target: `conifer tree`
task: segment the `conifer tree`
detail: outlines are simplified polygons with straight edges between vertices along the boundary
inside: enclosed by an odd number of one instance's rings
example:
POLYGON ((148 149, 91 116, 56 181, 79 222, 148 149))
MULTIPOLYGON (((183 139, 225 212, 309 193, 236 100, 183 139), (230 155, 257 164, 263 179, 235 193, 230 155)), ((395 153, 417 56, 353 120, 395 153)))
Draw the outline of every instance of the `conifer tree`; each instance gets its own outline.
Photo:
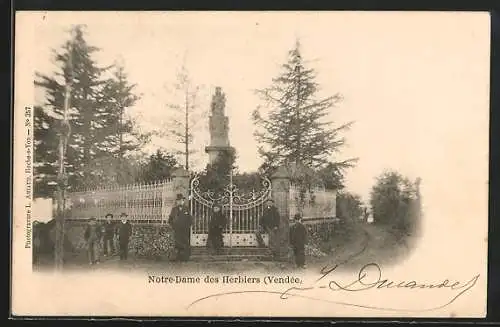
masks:
POLYGON ((100 118, 102 123, 96 131, 97 143, 103 156, 109 156, 115 159, 113 161, 116 167, 115 174, 116 182, 121 185, 127 181, 121 174, 126 165, 127 156, 142 148, 149 140, 150 135, 139 133, 136 122, 127 113, 130 108, 140 99, 134 92, 135 84, 130 84, 126 73, 124 67, 121 63, 115 63, 112 77, 107 80, 102 92, 101 101, 105 104, 97 114, 96 116, 100 118))
POLYGON ((149 183, 164 180, 170 178, 172 173, 175 168, 179 166, 177 161, 174 155, 168 152, 157 150, 154 154, 150 155, 148 159, 141 169, 141 173, 140 182, 145 182, 149 183))
POLYGON ((208 164, 200 176, 200 185, 202 189, 206 190, 210 190, 217 194, 221 194, 226 186, 230 183, 230 175, 235 173, 236 168, 235 164, 236 158, 236 153, 233 151, 224 151, 219 153, 214 163, 208 164))
MULTIPOLYGON (((322 99, 318 98, 319 85, 315 82, 316 74, 314 70, 306 67, 301 55, 299 42, 297 41, 295 48, 289 51, 288 61, 282 66, 283 71, 278 77, 274 78, 271 86, 257 91, 264 103, 264 107, 268 110, 267 116, 263 115, 260 107, 253 112, 253 120, 257 128, 254 134, 259 144, 259 152, 264 161, 261 169, 265 171, 271 170, 280 165, 293 163, 297 166, 302 165, 318 170, 328 168, 334 175, 340 177, 337 170, 352 166, 356 159, 351 159, 344 161, 332 161, 332 155, 338 152, 346 140, 339 134, 350 127, 351 122, 337 127, 327 118, 330 112, 342 99, 341 94, 335 94, 322 99)), ((322 174, 327 175, 323 170, 322 174)))
POLYGON ((61 50, 54 53, 55 63, 59 69, 52 76, 37 74, 35 85, 43 88, 46 94, 46 102, 35 110, 35 118, 34 123, 36 141, 35 146, 35 191, 47 188, 55 179, 57 163, 57 146, 54 146, 54 141, 58 140, 58 128, 62 119, 64 103, 65 88, 68 83, 72 86, 69 114, 71 133, 66 152, 66 168, 68 175, 68 182, 70 186, 80 184, 84 178, 84 173, 91 158, 93 143, 92 137, 93 111, 97 109, 95 99, 96 91, 102 84, 100 77, 105 68, 99 68, 90 56, 99 49, 88 45, 84 37, 84 26, 79 25, 72 28, 74 38, 66 41, 61 50), (38 188, 36 182, 42 183, 38 188))
POLYGON ((99 67, 92 57, 99 49, 88 44, 85 39, 84 26, 76 25, 71 31, 74 37, 66 41, 61 50, 53 52, 57 71, 48 75, 37 73, 34 84, 45 92, 45 102, 35 107, 34 127, 35 131, 35 185, 34 190, 35 196, 51 196, 54 192, 57 169, 57 151, 58 137, 64 104, 65 88, 67 84, 71 84, 71 96, 69 100, 69 119, 71 132, 65 156, 69 190, 95 184, 108 182, 104 177, 103 167, 114 163, 109 157, 118 152, 117 135, 130 132, 131 128, 126 120, 118 129, 115 123, 121 104, 132 105, 136 100, 124 78, 120 82, 116 77, 104 78, 104 74, 112 67, 99 67))
POLYGON ((40 106, 34 106, 34 174, 33 179, 34 189, 33 191, 34 197, 51 197, 54 193, 56 189, 57 162, 58 158, 58 147, 59 139, 57 134, 52 127, 57 125, 58 119, 51 116, 40 106))

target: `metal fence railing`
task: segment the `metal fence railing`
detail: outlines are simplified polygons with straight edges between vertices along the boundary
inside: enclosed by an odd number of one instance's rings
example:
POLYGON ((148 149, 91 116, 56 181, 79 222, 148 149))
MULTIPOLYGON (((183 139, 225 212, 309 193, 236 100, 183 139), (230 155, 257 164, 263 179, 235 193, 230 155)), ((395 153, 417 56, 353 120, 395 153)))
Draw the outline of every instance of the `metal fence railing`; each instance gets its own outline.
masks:
POLYGON ((91 217, 102 219, 106 214, 111 213, 117 219, 122 212, 126 212, 130 221, 137 222, 165 222, 172 207, 175 201, 175 197, 172 180, 168 180, 149 184, 136 184, 117 187, 107 187, 69 193, 68 198, 70 202, 70 220, 77 220, 87 219, 91 217))

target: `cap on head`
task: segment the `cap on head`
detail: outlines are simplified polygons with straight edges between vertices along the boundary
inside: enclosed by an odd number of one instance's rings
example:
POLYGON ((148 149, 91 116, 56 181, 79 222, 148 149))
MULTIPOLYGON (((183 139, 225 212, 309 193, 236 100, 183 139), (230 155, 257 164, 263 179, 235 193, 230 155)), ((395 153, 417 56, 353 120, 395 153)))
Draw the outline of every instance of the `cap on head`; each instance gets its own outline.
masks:
POLYGON ((185 198, 183 194, 179 193, 176 195, 176 201, 180 200, 184 200, 185 198))
POLYGON ((294 220, 299 220, 303 217, 298 213, 296 213, 294 216, 294 220))
POLYGON ((105 218, 111 218, 112 219, 113 218, 113 214, 109 213, 105 215, 105 218))
POLYGON ((271 198, 270 198, 266 200, 266 203, 270 203, 268 202, 274 203, 274 200, 271 198))
POLYGON ((222 208, 222 206, 218 203, 214 203, 212 207, 212 209, 213 209, 217 208, 221 210, 222 208))
POLYGON ((127 214, 123 212, 123 213, 120 214, 120 218, 125 219, 129 216, 127 214))

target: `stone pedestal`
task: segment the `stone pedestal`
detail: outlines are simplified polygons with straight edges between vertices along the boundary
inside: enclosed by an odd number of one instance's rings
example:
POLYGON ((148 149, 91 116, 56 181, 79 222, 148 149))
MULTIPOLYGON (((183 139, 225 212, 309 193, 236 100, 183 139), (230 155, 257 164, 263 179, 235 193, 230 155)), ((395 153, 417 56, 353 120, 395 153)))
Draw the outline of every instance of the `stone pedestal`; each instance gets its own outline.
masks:
POLYGON ((172 175, 173 179, 173 195, 175 199, 176 194, 180 193, 184 195, 187 199, 189 195, 189 174, 185 169, 181 168, 177 168, 177 169, 173 171, 172 175))
POLYGON ((281 260, 287 260, 289 244, 289 201, 290 179, 287 169, 285 167, 281 167, 271 176, 272 192, 272 197, 277 208, 278 208, 280 215, 280 224, 278 233, 280 241, 279 242, 279 255, 281 260))
POLYGON ((219 154, 226 153, 231 153, 231 154, 235 152, 235 148, 228 146, 208 146, 206 147, 205 148, 205 152, 208 153, 209 157, 209 164, 213 164, 218 160, 219 154))

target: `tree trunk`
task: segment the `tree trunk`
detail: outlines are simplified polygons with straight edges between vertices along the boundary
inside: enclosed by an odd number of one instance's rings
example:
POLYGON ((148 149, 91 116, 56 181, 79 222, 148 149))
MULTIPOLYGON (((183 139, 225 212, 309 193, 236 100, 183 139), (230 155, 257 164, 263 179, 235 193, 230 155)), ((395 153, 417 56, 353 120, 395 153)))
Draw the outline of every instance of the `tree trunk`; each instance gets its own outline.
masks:
POLYGON ((296 89, 297 94, 296 115, 296 121, 297 139, 297 143, 296 156, 295 161, 297 165, 300 163, 301 155, 301 140, 300 119, 300 66, 299 64, 296 68, 297 77, 296 81, 297 85, 297 91, 296 89))
POLYGON ((63 267, 64 261, 64 209, 63 198, 64 196, 63 191, 60 186, 56 192, 57 210, 55 218, 55 244, 54 248, 55 268, 57 271, 61 271, 63 267))
POLYGON ((84 150, 83 148, 84 154, 83 158, 84 160, 84 166, 87 167, 91 159, 90 156, 90 151, 92 144, 91 132, 92 120, 92 109, 88 105, 87 96, 87 92, 85 89, 83 98, 84 114, 84 132, 83 130, 84 138, 84 150))
POLYGON ((189 93, 189 89, 186 89, 185 100, 185 134, 184 138, 185 144, 185 167, 186 171, 189 171, 189 111, 189 102, 188 97, 189 93))
POLYGON ((123 172, 123 121, 124 109, 122 104, 120 102, 120 117, 118 130, 119 136, 119 149, 118 154, 119 158, 118 165, 119 166, 117 170, 117 176, 116 180, 119 185, 123 184, 122 176, 123 172))

